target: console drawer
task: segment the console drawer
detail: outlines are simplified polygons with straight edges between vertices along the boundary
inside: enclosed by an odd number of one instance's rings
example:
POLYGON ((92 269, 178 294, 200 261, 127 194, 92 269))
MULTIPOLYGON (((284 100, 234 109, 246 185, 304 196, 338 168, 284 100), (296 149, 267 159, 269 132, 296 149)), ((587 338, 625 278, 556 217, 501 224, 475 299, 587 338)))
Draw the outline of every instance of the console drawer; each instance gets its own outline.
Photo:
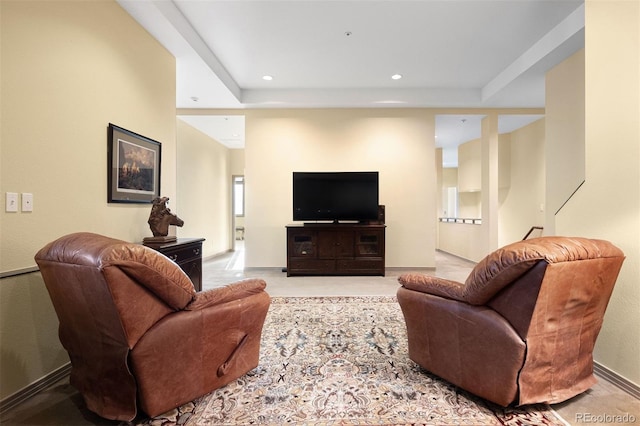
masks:
POLYGON ((336 267, 334 260, 305 259, 290 259, 288 270, 291 274, 312 274, 331 273, 335 272, 336 267))
POLYGON ((365 275, 384 275, 384 261, 380 258, 376 259, 372 258, 357 258, 355 259, 343 259, 337 260, 337 270, 339 273, 365 275))

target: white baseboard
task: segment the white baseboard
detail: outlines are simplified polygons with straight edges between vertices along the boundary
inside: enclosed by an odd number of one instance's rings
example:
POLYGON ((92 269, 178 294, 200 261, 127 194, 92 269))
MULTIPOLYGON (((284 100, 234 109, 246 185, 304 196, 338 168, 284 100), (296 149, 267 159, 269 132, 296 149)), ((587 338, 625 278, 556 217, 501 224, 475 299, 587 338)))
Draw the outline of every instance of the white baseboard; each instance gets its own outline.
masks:
POLYGON ((640 400, 640 386, 621 376, 597 362, 594 362, 594 373, 603 379, 609 382, 631 395, 640 400))

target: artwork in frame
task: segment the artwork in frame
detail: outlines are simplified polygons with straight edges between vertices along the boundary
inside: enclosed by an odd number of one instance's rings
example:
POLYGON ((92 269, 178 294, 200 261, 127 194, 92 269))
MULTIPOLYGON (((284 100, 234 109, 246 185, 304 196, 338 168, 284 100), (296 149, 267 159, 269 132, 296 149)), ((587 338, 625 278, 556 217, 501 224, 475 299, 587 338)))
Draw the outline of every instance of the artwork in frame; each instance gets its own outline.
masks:
POLYGON ((108 203, 151 203, 155 198, 160 196, 160 181, 161 143, 110 123, 108 129, 108 203))

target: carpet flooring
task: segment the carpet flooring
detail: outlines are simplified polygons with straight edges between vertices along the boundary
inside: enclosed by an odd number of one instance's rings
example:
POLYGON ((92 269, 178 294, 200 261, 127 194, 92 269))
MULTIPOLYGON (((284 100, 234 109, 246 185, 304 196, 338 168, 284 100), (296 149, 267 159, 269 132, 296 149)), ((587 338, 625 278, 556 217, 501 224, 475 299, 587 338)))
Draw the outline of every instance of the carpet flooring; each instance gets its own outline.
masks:
POLYGON ((566 425, 551 408, 544 405, 505 409, 475 397, 424 371, 408 358, 406 331, 401 311, 394 296, 360 296, 356 297, 274 297, 264 326, 259 367, 226 386, 164 415, 146 420, 142 424, 155 426, 173 424, 186 425, 406 425, 566 425))

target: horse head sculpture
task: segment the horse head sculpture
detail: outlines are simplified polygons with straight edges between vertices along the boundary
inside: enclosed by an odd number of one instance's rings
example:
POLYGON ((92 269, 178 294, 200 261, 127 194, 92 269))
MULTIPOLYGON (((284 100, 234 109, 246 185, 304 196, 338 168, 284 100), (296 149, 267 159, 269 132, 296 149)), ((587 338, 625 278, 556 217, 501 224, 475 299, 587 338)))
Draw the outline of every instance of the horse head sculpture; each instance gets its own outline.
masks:
POLYGON ((167 207, 168 197, 159 197, 154 199, 152 209, 148 221, 149 224, 154 237, 160 237, 167 236, 168 234, 169 225, 174 225, 180 227, 184 225, 184 221, 182 220, 167 207))

